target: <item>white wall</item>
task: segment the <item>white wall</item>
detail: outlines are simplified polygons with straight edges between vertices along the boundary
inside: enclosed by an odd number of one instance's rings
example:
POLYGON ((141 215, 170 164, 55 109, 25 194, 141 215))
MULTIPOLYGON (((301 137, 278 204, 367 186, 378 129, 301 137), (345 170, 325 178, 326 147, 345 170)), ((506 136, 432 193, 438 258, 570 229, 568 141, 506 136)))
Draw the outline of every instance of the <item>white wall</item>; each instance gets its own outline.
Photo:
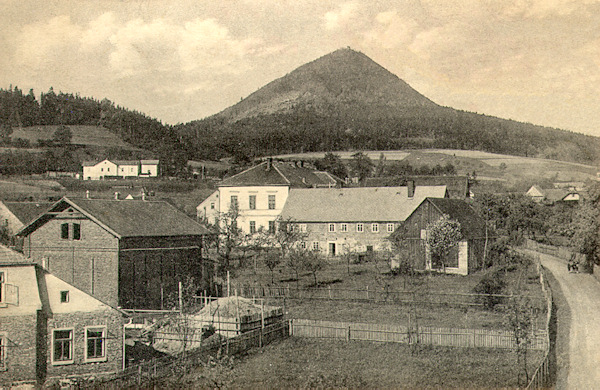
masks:
POLYGON ((257 230, 261 227, 268 230, 269 221, 275 221, 281 213, 289 193, 289 186, 242 186, 240 187, 219 187, 219 210, 223 213, 227 212, 230 208, 231 196, 237 196, 240 215, 237 222, 240 229, 245 233, 249 233, 250 221, 255 221, 257 230), (256 209, 252 210, 249 209, 249 195, 256 195, 256 209), (275 195, 276 200, 274 209, 268 209, 268 195, 275 195))

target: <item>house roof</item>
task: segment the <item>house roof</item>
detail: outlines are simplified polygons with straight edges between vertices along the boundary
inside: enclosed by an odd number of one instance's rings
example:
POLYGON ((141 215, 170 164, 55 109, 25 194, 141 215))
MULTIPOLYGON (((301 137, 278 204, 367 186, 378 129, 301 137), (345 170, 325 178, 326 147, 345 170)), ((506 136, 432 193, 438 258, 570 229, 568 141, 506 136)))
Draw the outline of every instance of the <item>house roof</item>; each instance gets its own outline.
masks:
POLYGON ((437 186, 444 185, 447 187, 450 198, 464 199, 469 196, 469 180, 467 176, 417 176, 398 176, 372 177, 366 178, 364 182, 366 186, 405 186, 409 181, 413 181, 416 186, 437 186))
POLYGON ((320 173, 311 169, 296 166, 293 162, 264 162, 242 172, 223 180, 218 186, 250 186, 273 185, 284 185, 292 187, 307 188, 315 187, 334 186, 339 182, 331 175, 320 173))
POLYGON ((428 198, 423 202, 429 202, 442 213, 448 215, 451 219, 460 223, 462 235, 466 238, 480 238, 484 236, 485 228, 485 223, 470 205, 463 200, 458 199, 428 198))
POLYGON ((159 160, 140 160, 141 164, 148 165, 155 165, 159 164, 159 160))
POLYGON ((23 224, 27 224, 36 218, 48 209, 54 203, 46 202, 3 202, 7 209, 23 224))
POLYGON ((579 194, 579 191, 571 190, 566 188, 562 188, 554 189, 556 188, 548 189, 541 188, 534 184, 527 192, 526 194, 534 198, 538 198, 542 197, 546 200, 554 202, 564 200, 569 194, 579 194))
POLYGON ((162 201, 122 200, 88 199, 71 199, 64 197, 52 206, 49 211, 39 217, 23 228, 18 234, 27 235, 54 217, 56 212, 60 212, 72 207, 90 218, 117 237, 166 236, 176 236, 203 235, 210 234, 209 230, 169 204, 162 201))
POLYGON ((302 222, 387 222, 393 222, 404 221, 426 197, 445 197, 447 192, 445 186, 432 186, 428 187, 416 187, 413 198, 408 198, 408 187, 368 187, 346 188, 291 189, 281 214, 281 218, 302 222))
POLYGON ((83 167, 89 167, 97 165, 99 163, 96 161, 83 161, 82 164, 83 167))
POLYGON ((19 252, 18 252, 3 245, 0 245, 0 265, 13 264, 31 264, 34 262, 32 259, 28 258, 19 252))
POLYGON ((141 161, 137 160, 108 160, 118 165, 139 165, 141 161))

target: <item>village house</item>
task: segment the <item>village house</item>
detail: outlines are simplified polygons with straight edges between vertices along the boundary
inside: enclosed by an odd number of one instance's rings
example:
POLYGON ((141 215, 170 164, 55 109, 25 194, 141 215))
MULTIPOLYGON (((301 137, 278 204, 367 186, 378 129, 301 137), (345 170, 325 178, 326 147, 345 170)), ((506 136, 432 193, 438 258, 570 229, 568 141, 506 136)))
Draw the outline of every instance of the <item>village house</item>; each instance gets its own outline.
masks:
POLYGON ((149 177, 158 177, 158 170, 159 160, 112 160, 106 159, 101 162, 89 161, 83 161, 83 180, 100 180, 108 178, 126 178, 149 177))
POLYGON ((64 197, 45 212, 22 229, 18 234, 24 238, 23 253, 48 271, 59 276, 67 282, 108 304, 124 308, 151 309, 163 309, 178 290, 178 284, 192 277, 201 289, 210 289, 213 267, 203 257, 204 238, 211 233, 204 227, 168 203, 160 201, 131 200, 77 199, 64 197))
POLYGON ((408 176, 394 176, 372 177, 365 178, 364 183, 364 187, 400 186, 404 186, 411 182, 416 186, 446 186, 448 192, 448 196, 453 199, 466 199, 474 197, 471 187, 471 180, 466 176, 453 176, 414 175, 408 176))
POLYGON ((281 215, 281 220, 291 224, 289 228, 297 229, 306 236, 300 244, 302 248, 319 251, 332 257, 350 252, 369 252, 389 250, 392 245, 387 238, 417 207, 427 197, 447 197, 446 186, 414 187, 411 182, 410 186, 398 187, 364 187, 321 189, 291 189, 281 215))
POLYGON ((198 218, 214 224, 218 218, 219 214, 228 212, 233 204, 237 207, 239 214, 236 225, 245 233, 255 233, 261 228, 270 232, 275 232, 277 219, 281 213, 286 202, 290 188, 325 188, 339 186, 341 180, 326 172, 320 172, 304 167, 304 163, 284 162, 279 162, 268 160, 222 181, 218 186, 218 190, 210 196, 197 207, 197 214, 198 218))
POLYGON ((535 201, 540 202, 550 203, 550 204, 558 202, 577 203, 581 199, 580 192, 573 188, 553 188, 549 189, 543 188, 537 185, 533 185, 525 194, 530 197, 535 201))
POLYGON ((20 250, 22 247, 22 238, 15 235, 26 225, 49 208, 53 204, 48 202, 18 202, 0 201, 0 227, 6 231, 5 243, 20 250))
POLYGON ((407 256, 417 270, 437 270, 447 273, 466 275, 484 266, 486 236, 485 223, 470 205, 463 200, 436 198, 431 197, 424 200, 406 219, 403 224, 404 239, 407 246, 407 256), (462 239, 455 248, 451 250, 443 261, 443 268, 432 261, 432 257, 426 242, 428 233, 427 229, 429 224, 438 220, 444 215, 448 215, 450 219, 459 222, 461 229, 462 239))
POLYGON ((0 387, 26 383, 41 385, 48 380, 57 378, 106 375, 122 371, 124 362, 124 332, 125 313, 91 296, 51 274, 20 254, 5 247, 0 247, 0 387))

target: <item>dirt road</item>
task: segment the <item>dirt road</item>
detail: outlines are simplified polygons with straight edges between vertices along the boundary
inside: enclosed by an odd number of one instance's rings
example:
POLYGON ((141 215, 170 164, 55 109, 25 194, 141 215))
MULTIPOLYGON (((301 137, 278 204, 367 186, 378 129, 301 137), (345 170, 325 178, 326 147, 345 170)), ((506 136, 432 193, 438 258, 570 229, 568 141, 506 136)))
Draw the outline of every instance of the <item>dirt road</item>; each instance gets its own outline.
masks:
MULTIPOLYGON (((566 389, 600 389, 600 283, 591 275, 581 273, 577 274, 568 272, 566 262, 553 256, 541 254, 541 262, 556 278, 567 301, 571 312, 571 319, 569 341, 569 366, 567 372, 566 389)), ((559 316, 558 321, 562 321, 559 316)))

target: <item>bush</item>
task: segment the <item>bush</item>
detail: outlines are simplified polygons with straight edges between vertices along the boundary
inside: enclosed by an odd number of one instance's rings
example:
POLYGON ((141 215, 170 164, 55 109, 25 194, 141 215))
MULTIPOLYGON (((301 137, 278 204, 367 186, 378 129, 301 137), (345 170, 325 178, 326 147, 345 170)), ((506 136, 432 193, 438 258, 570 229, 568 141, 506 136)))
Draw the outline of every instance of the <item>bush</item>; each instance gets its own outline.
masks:
POLYGON ((474 292, 478 294, 488 294, 486 295, 477 297, 477 302, 483 304, 486 309, 491 310, 498 304, 502 303, 503 299, 504 298, 493 295, 502 294, 503 290, 506 286, 504 279, 502 270, 496 270, 495 272, 489 273, 483 277, 473 289, 474 292))

